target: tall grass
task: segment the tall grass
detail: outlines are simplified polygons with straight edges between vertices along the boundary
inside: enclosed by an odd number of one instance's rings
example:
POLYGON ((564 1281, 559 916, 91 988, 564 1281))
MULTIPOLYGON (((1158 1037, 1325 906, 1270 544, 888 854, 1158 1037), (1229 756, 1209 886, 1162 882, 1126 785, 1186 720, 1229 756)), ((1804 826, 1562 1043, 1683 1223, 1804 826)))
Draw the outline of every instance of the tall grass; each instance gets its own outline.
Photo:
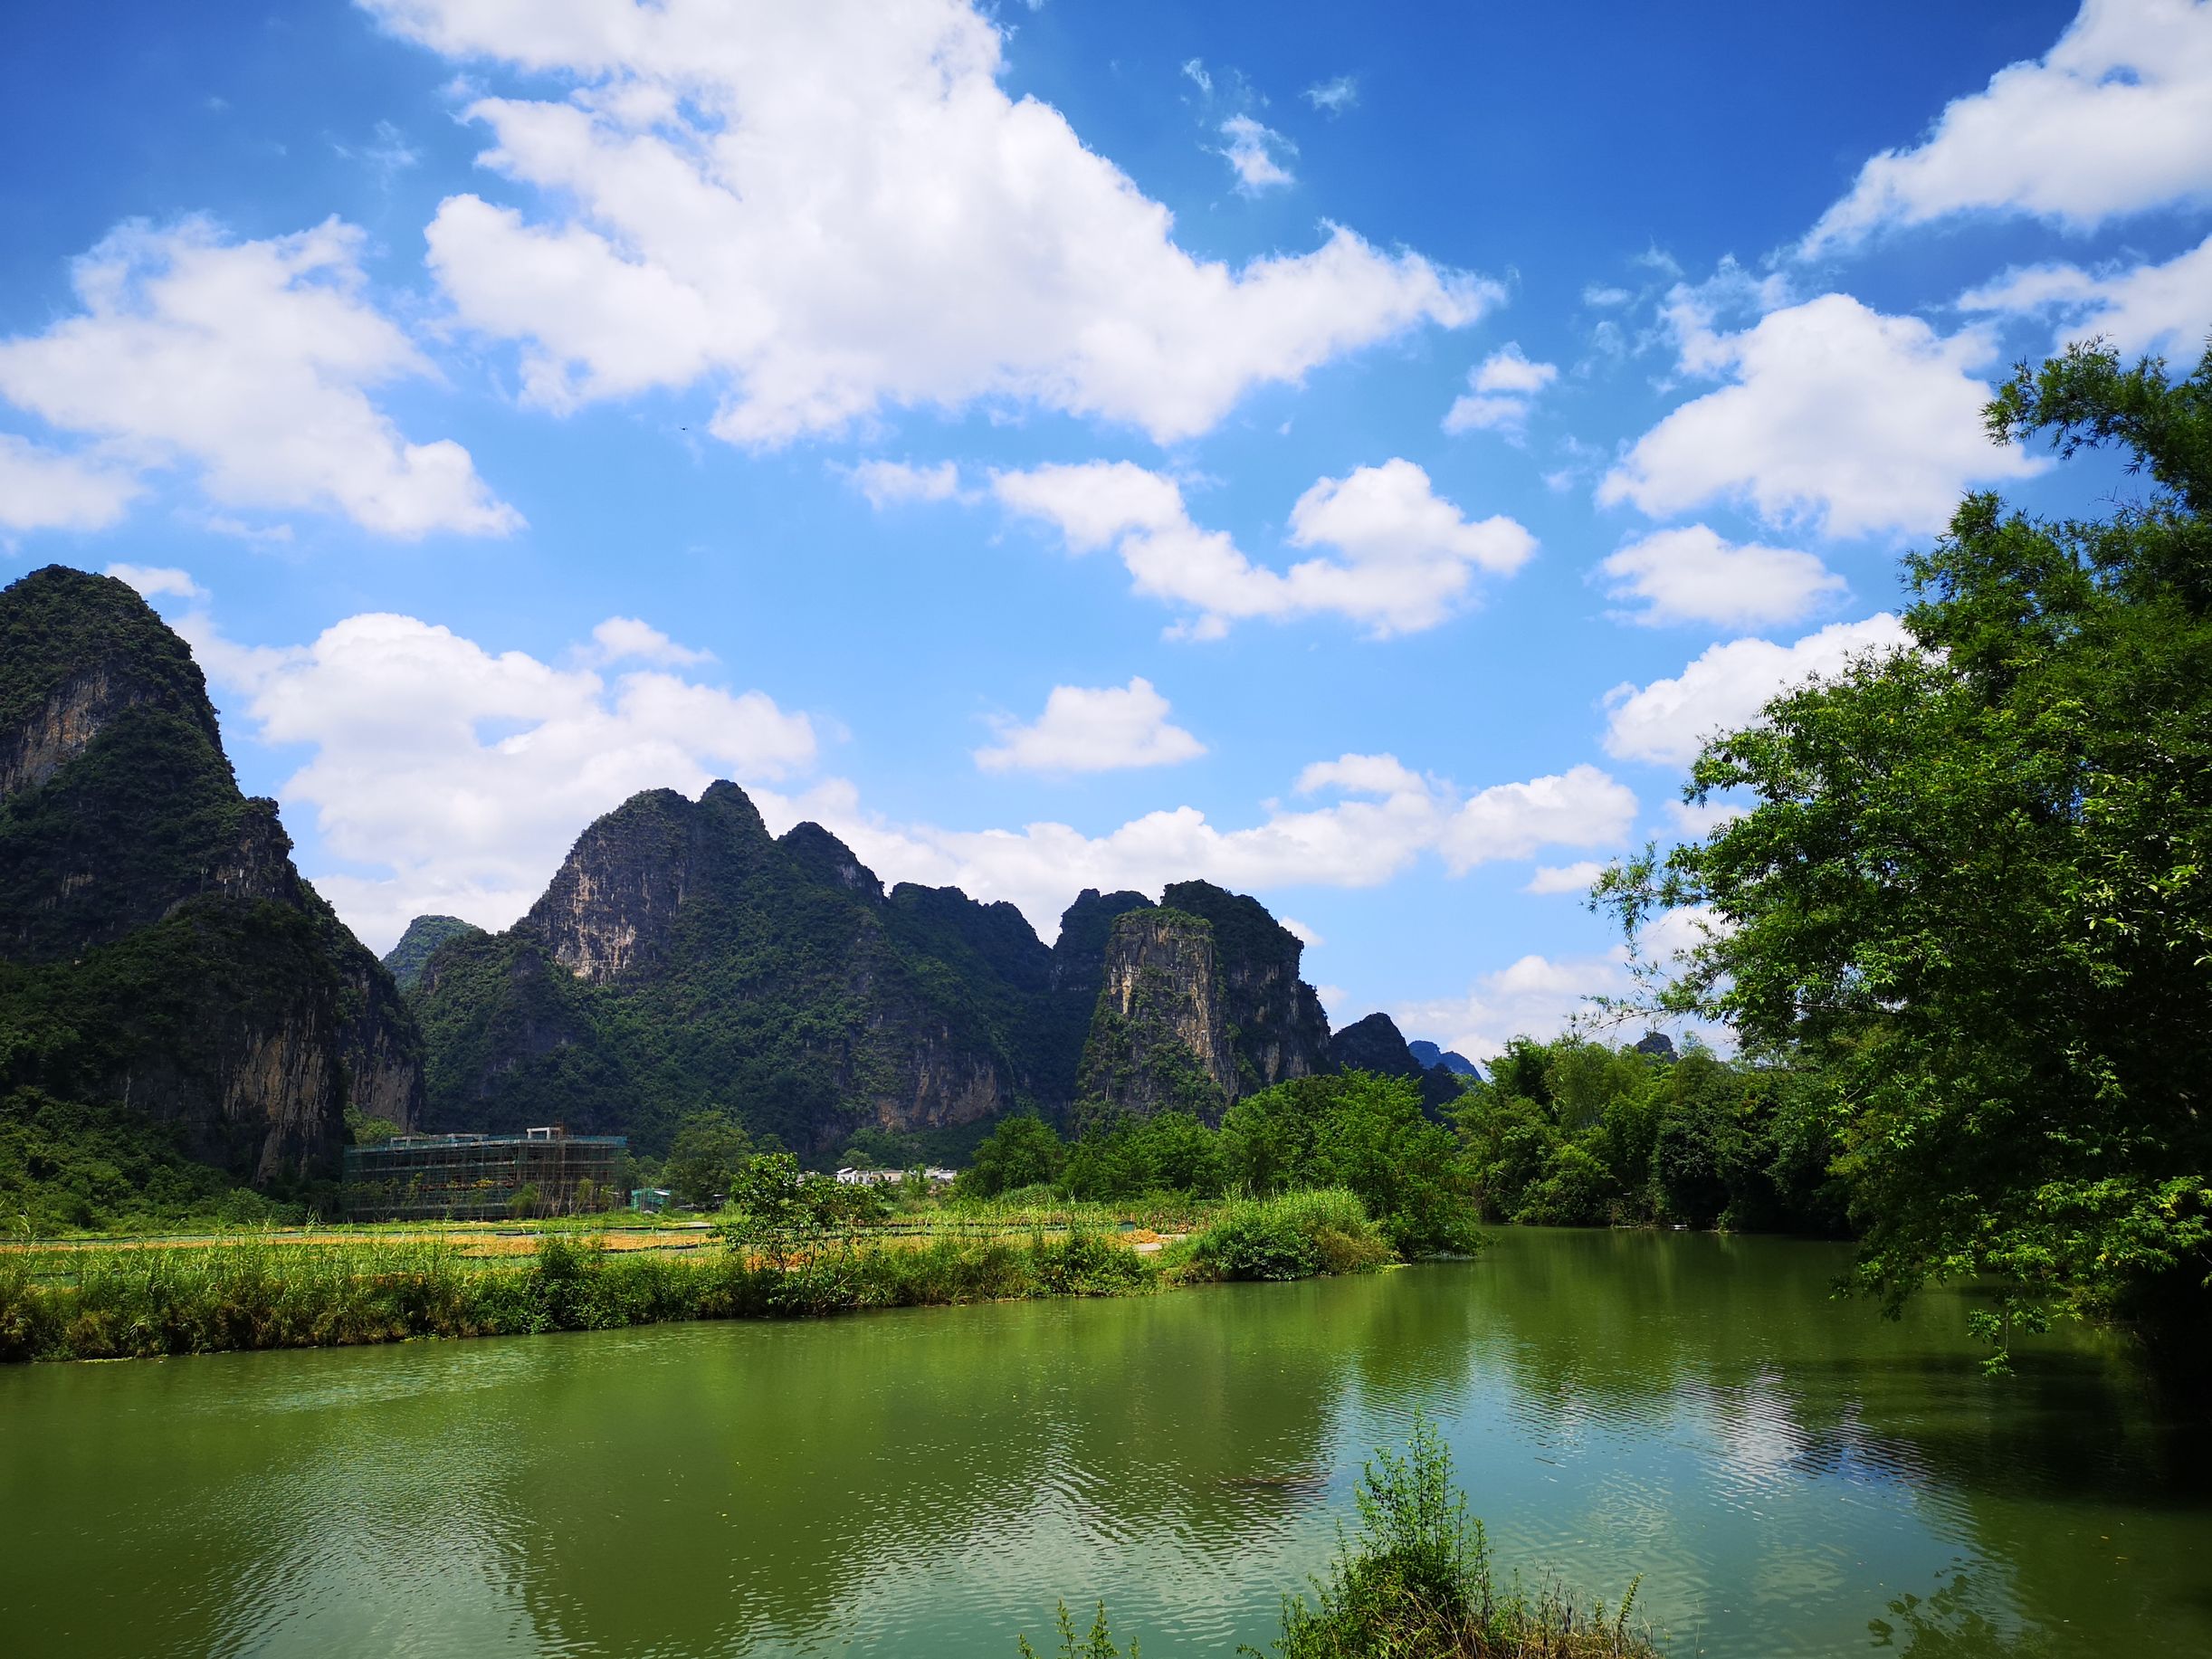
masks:
POLYGON ((1139 1254, 1082 1210, 1022 1234, 1008 1226, 977 1236, 955 1232, 916 1239, 835 1239, 778 1269, 735 1249, 704 1248, 681 1255, 608 1249, 599 1238, 545 1234, 531 1256, 483 1258, 450 1241, 346 1235, 307 1242, 252 1237, 188 1248, 131 1247, 0 1254, 0 1360, 127 1358, 599 1329, 688 1320, 816 1315, 866 1309, 1046 1297, 1138 1294, 1192 1280, 1296 1277, 1362 1269, 1387 1258, 1387 1245, 1350 1194, 1311 1193, 1215 1206, 1212 1224, 1165 1256, 1139 1254))

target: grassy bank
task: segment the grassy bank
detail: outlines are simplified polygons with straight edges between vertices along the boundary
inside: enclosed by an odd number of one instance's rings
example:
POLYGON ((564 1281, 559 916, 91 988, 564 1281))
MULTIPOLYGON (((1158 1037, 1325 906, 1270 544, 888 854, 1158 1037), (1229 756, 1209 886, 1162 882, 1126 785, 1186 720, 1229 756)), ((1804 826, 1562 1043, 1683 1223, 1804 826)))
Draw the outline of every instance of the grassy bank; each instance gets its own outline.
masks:
MULTIPOLYGON (((1482 1523, 1469 1515, 1464 1494, 1454 1486, 1449 1454, 1435 1427, 1417 1416, 1406 1456, 1382 1451, 1366 1466, 1357 1495, 1359 1530, 1343 1535, 1327 1579, 1314 1582, 1312 1597, 1285 1597, 1281 1635, 1271 1649, 1282 1659, 1663 1659, 1648 1630, 1631 1624, 1637 1585, 1632 1582, 1615 1608, 1599 1600, 1580 1603, 1562 1587, 1548 1582, 1531 1593, 1516 1576, 1501 1580, 1482 1523)), ((1081 1635, 1063 1604, 1058 1613, 1059 1659, 1120 1659, 1102 1604, 1098 1606, 1087 1635, 1081 1635)), ((1023 1659, 1040 1659, 1025 1637, 1017 1643, 1023 1659)), ((1130 1642, 1128 1659, 1139 1659, 1139 1643, 1130 1642)))
POLYGON ((1063 1296, 1136 1294, 1208 1280, 1291 1278, 1368 1269, 1390 1259, 1378 1230, 1350 1194, 1322 1192, 1216 1206, 1212 1225, 1150 1256, 1114 1234, 1082 1225, 996 1236, 870 1237, 865 1231, 823 1244, 782 1269, 722 1244, 678 1254, 610 1250, 600 1238, 546 1235, 528 1258, 478 1257, 445 1241, 350 1237, 322 1242, 243 1240, 194 1248, 26 1251, 0 1255, 0 1360, 129 1358, 605 1329, 679 1321, 820 1315, 869 1309, 1063 1296))

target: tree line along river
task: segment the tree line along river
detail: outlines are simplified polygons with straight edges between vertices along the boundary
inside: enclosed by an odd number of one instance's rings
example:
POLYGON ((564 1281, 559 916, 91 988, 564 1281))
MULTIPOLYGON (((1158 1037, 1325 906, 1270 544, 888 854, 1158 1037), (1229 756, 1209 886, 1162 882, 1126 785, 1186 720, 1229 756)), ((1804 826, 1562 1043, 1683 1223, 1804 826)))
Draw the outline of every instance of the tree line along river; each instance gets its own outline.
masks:
POLYGON ((1874 1621, 1917 1659, 2212 1652, 2212 1512, 2204 1435, 2167 1416, 2113 1344, 2080 1331, 2024 1347, 2016 1378, 1984 1379, 1957 1300, 1928 1296, 1895 1322, 1827 1293, 1846 1256, 1826 1244, 1717 1235, 1510 1229, 1476 1261, 1288 1285, 1220 1286, 1148 1298, 930 1309, 814 1321, 672 1326, 580 1335, 0 1371, 0 1602, 13 1645, 88 1658, 149 1654, 1012 1654, 1016 1630, 1044 1635, 1055 1600, 1101 1597, 1152 1659, 1265 1644, 1282 1596, 1326 1565, 1363 1455, 1404 1440, 1416 1409, 1439 1424, 1501 1563, 1615 1598, 1633 1576, 1673 1652, 1738 1659, 1878 1651, 1874 1621))

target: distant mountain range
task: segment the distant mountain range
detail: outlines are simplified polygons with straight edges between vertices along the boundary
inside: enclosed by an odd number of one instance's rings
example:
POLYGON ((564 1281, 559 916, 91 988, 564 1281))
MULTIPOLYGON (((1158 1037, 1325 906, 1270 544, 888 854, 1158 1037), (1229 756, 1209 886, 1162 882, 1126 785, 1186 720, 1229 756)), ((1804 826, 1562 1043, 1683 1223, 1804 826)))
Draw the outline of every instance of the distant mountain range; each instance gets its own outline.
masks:
POLYGON ((184 642, 123 582, 52 566, 0 590, 0 1188, 40 1162, 42 1139, 153 1123, 186 1159, 263 1185, 329 1173, 353 1113, 408 1128, 508 1130, 558 1120, 577 1131, 621 1132, 656 1153, 688 1112, 723 1110, 810 1154, 829 1151, 863 1125, 966 1141, 1013 1111, 1077 1121, 1089 1114, 1188 1109, 1207 1117, 1273 1082, 1356 1066, 1410 1078, 1440 1107, 1473 1071, 1462 1057, 1406 1042, 1379 1013, 1332 1034, 1315 991, 1300 978, 1301 944, 1257 901, 1194 880, 1160 894, 1082 892, 1048 948, 1013 906, 903 882, 889 890, 832 834, 811 822, 773 837, 741 788, 718 781, 695 802, 666 789, 641 793, 586 828, 542 897, 516 925, 496 935, 449 916, 419 917, 378 964, 294 869, 274 803, 238 790, 202 678, 184 642))

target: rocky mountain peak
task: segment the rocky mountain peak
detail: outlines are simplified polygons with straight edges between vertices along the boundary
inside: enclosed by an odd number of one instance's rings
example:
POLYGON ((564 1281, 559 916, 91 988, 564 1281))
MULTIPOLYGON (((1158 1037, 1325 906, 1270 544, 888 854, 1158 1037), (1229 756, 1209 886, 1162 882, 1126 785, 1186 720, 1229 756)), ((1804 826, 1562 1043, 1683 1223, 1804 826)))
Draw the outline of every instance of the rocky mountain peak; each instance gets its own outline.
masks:
POLYGON ((1079 1111, 1148 1114, 1182 1109, 1213 1120, 1241 1092, 1237 1056, 1232 1044, 1223 978, 1213 926, 1202 917, 1164 907, 1129 911, 1114 919, 1106 944, 1099 994, 1079 1075, 1079 1111))
POLYGON ((797 824, 776 843, 803 873, 823 883, 836 885, 869 901, 881 903, 885 896, 880 881, 839 838, 818 824, 809 821, 797 824))
POLYGON ((348 1104, 406 1124, 422 1097, 421 1041, 391 979, 296 871, 275 802, 243 796, 222 746, 215 713, 189 649, 130 586, 114 579, 50 566, 0 590, 0 955, 24 971, 0 988, 0 1028, 24 1019, 63 1023, 76 1034, 15 1073, 60 1098, 128 1109, 172 1122, 195 1157, 256 1178, 330 1166, 348 1104))

